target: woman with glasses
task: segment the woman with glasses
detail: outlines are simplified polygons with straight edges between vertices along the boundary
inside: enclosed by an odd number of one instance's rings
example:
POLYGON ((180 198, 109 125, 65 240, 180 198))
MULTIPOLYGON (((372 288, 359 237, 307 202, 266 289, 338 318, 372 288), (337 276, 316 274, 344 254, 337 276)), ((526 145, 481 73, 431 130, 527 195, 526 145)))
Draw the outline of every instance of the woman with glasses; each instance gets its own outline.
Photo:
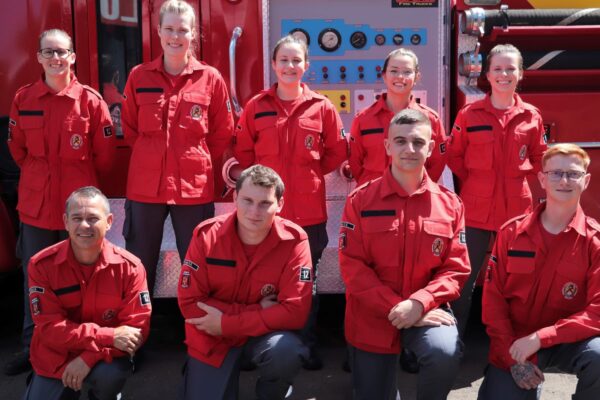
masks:
POLYGON ((160 7, 158 32, 163 54, 151 62, 133 68, 126 84, 122 115, 122 126, 125 137, 132 147, 127 186, 126 217, 123 230, 127 249, 140 258, 146 268, 149 290, 153 294, 156 268, 158 262, 165 218, 170 214, 180 258, 183 262, 194 228, 202 221, 214 216, 214 164, 231 143, 233 120, 225 83, 218 71, 195 58, 193 48, 198 36, 195 11, 186 1, 168 0, 160 7))
POLYGON ((507 220, 530 211, 532 207, 532 195, 526 178, 540 171, 542 155, 546 148, 542 118, 537 108, 523 101, 516 92, 517 86, 523 76, 523 62, 521 54, 516 47, 508 44, 496 46, 489 51, 484 72, 492 90, 483 99, 467 105, 458 113, 452 131, 452 141, 450 147, 449 166, 460 181, 460 195, 465 205, 466 238, 472 270, 470 278, 465 285, 459 299, 452 305, 459 324, 459 334, 463 335, 468 319, 472 293, 477 276, 482 265, 491 239, 507 220))
POLYGON ((25 297, 23 336, 24 351, 4 366, 7 374, 19 373, 29 368, 28 353, 33 327, 29 306, 27 271, 29 260, 35 253, 65 238, 63 218, 65 201, 74 190, 84 186, 98 185, 97 174, 109 169, 113 159, 115 147, 112 123, 108 108, 99 93, 87 86, 79 83, 72 70, 76 58, 70 36, 62 30, 52 29, 42 33, 39 40, 40 49, 37 53, 37 60, 44 70, 40 79, 19 89, 15 96, 10 113, 8 145, 14 159, 21 169, 18 208, 21 225, 18 247, 23 266, 25 297))
POLYGON ((383 65, 382 78, 387 90, 369 107, 358 113, 354 118, 350 134, 350 150, 349 165, 353 176, 359 185, 381 176, 384 170, 389 164, 389 159, 386 155, 383 142, 387 135, 389 123, 394 115, 406 108, 419 110, 429 117, 432 127, 432 138, 435 143, 434 149, 426 163, 427 172, 432 180, 437 181, 440 177, 446 163, 446 135, 438 115, 434 110, 417 102, 412 93, 413 88, 420 78, 418 58, 414 52, 407 49, 401 48, 393 51, 386 57, 383 65))

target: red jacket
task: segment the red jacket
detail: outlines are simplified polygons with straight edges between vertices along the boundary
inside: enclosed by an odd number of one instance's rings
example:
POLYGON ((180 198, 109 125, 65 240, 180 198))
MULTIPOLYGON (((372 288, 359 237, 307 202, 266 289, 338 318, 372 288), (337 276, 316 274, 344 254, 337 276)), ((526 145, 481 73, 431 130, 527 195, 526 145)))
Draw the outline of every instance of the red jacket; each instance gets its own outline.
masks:
POLYGON ((356 189, 347 199, 341 223, 339 249, 340 269, 346 288, 345 332, 347 341, 353 346, 366 351, 381 353, 397 353, 400 349, 400 334, 387 318, 393 306, 405 299, 414 299, 423 304, 425 313, 459 297, 461 288, 469 275, 470 268, 465 241, 463 206, 458 196, 433 182, 426 175, 418 191, 409 197, 394 179, 390 170, 386 169, 383 176, 356 189))
POLYGON ((515 105, 507 111, 508 117, 504 123, 500 121, 488 95, 483 99, 466 106, 459 112, 452 130, 452 137, 448 164, 461 181, 460 196, 464 203, 466 212, 466 226, 495 231, 507 220, 531 210, 532 196, 526 179, 527 175, 535 175, 541 168, 541 159, 546 147, 542 119, 538 109, 522 100, 515 94, 515 105))
POLYGON ((327 98, 310 90, 307 85, 302 84, 304 90, 302 102, 288 115, 276 93, 276 85, 252 98, 246 105, 238 125, 234 142, 234 155, 243 168, 256 164, 261 164, 272 168, 280 175, 286 187, 284 207, 280 215, 302 226, 307 226, 322 223, 327 220, 324 176, 339 166, 347 158, 347 143, 341 120, 335 108, 327 98))
POLYGON ((97 172, 109 170, 113 160, 115 149, 115 140, 110 113, 100 94, 90 87, 80 84, 72 74, 70 84, 59 93, 53 93, 42 79, 21 88, 16 93, 10 113, 8 144, 11 154, 21 170, 19 186, 19 202, 17 207, 21 221, 27 224, 45 229, 58 230, 64 229, 63 216, 66 198, 76 189, 84 186, 93 185, 97 186, 97 172))
POLYGON ((151 308, 150 299, 147 287, 145 270, 137 257, 105 240, 100 258, 94 267, 83 266, 76 261, 68 239, 41 251, 31 258, 28 271, 29 279, 29 295, 31 312, 35 326, 31 346, 31 362, 36 373, 42 376, 60 379, 68 363, 80 355, 90 369, 99 361, 111 362, 113 357, 129 356, 113 347, 114 328, 123 325, 140 328, 145 339, 149 332, 151 308), (81 268, 94 268, 94 272, 87 282, 81 268))
POLYGON ((227 90, 223 79, 217 70, 192 57, 180 76, 173 78, 164 71, 162 56, 153 61, 136 67, 131 71, 125 89, 126 100, 123 105, 122 124, 125 137, 133 147, 128 175, 127 198, 138 202, 187 205, 208 203, 214 200, 214 175, 213 164, 230 144, 233 130, 233 119, 227 90), (170 79, 175 81, 174 87, 170 79))
MULTIPOLYGON (((386 167, 390 164, 384 148, 384 140, 387 136, 390 122, 394 115, 392 111, 386 105, 386 94, 383 94, 376 102, 356 115, 353 121, 350 136, 350 151, 349 164, 353 175, 358 185, 381 176, 386 167)), ((437 182, 440 178, 446 164, 447 152, 447 140, 445 132, 438 115, 435 111, 429 107, 419 104, 412 97, 407 108, 420 111, 429 117, 432 128, 432 139, 435 143, 432 155, 427 159, 425 167, 431 179, 437 182)))
POLYGON ((542 348, 579 341, 600 335, 600 224, 585 215, 580 207, 566 229, 555 238, 550 249, 545 247, 541 234, 540 215, 546 205, 542 204, 533 213, 515 218, 504 225, 498 234, 484 283, 482 316, 490 339, 489 362, 500 368, 509 369, 515 362, 509 354, 509 348, 515 340, 537 331, 542 348))
POLYGON ((206 314, 196 306, 198 301, 203 302, 222 311, 222 336, 212 336, 199 330, 192 325, 185 324, 188 355, 219 368, 230 348, 243 345, 249 337, 258 336, 278 330, 296 330, 304 327, 311 304, 312 282, 312 269, 308 240, 305 232, 294 224, 277 216, 269 234, 259 246, 250 263, 247 259, 236 229, 237 220, 235 212, 205 221, 195 229, 181 272, 178 288, 178 302, 184 318, 197 318, 206 314), (262 297, 276 293, 279 304, 263 310, 259 303, 262 297))

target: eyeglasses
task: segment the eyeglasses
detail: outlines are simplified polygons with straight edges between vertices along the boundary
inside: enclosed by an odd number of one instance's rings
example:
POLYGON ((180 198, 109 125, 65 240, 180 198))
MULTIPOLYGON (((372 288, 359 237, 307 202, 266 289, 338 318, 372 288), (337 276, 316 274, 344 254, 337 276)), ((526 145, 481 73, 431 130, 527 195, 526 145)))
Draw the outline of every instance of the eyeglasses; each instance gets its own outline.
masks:
POLYGON ((562 178, 566 174, 567 180, 575 182, 581 179, 587 172, 581 171, 569 171, 555 170, 542 172, 547 175, 549 180, 553 182, 559 182, 562 178))
POLYGON ((68 57, 73 51, 74 50, 68 49, 64 49, 60 48, 56 49, 48 48, 43 48, 45 49, 40 49, 38 52, 42 57, 48 59, 52 58, 55 53, 60 59, 64 59, 68 57))

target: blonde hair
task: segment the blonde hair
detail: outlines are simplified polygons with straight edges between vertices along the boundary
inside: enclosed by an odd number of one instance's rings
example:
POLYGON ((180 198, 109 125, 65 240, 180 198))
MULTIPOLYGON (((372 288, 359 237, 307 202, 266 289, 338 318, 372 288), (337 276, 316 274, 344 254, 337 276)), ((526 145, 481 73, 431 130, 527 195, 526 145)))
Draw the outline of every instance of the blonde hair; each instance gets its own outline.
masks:
POLYGON ((397 56, 406 56, 412 59, 414 64, 415 73, 419 73, 419 63, 417 55, 411 50, 403 48, 398 49, 394 50, 388 54, 384 61, 383 68, 382 72, 386 73, 388 65, 390 59, 397 56))
POLYGON ((172 13, 178 15, 187 15, 190 17, 191 27, 193 35, 193 39, 190 48, 190 55, 195 56, 196 52, 197 42, 199 35, 197 27, 197 23, 196 14, 194 9, 188 2, 181 0, 168 0, 162 4, 159 13, 159 26, 162 26, 163 21, 164 17, 167 13, 172 13))
POLYGON ((581 160, 583 166, 586 171, 591 161, 589 156, 587 152, 583 149, 575 144, 569 143, 559 143, 547 149, 543 155, 542 160, 542 166, 544 167, 547 161, 552 157, 558 155, 563 155, 567 156, 572 155, 578 156, 581 160))
POLYGON ((518 67, 521 75, 523 71, 523 58, 521 53, 518 48, 511 44, 500 44, 495 46, 491 49, 487 55, 485 65, 484 73, 488 74, 490 66, 492 60, 494 56, 501 54, 514 53, 517 57, 518 63, 518 67))
POLYGON ((73 43, 72 39, 68 33, 63 30, 54 28, 56 29, 51 29, 43 31, 40 35, 39 38, 39 46, 41 50, 42 44, 42 40, 45 38, 49 36, 54 36, 61 37, 65 39, 69 42, 69 50, 73 51, 73 43))

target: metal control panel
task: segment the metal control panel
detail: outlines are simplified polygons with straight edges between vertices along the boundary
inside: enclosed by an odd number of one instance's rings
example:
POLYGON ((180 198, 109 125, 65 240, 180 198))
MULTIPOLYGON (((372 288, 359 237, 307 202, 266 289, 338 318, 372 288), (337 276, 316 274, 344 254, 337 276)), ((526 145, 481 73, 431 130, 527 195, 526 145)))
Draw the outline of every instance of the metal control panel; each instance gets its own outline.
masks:
MULTIPOLYGON (((270 65, 272 50, 279 39, 288 34, 292 34, 308 43, 310 66, 303 79, 314 90, 327 96, 336 107, 343 121, 346 131, 350 130, 354 114, 371 105, 385 90, 382 75, 384 59, 392 50, 403 47, 413 50, 419 58, 421 79, 416 85, 413 92, 418 101, 438 111, 443 121, 447 122, 446 98, 448 90, 449 27, 446 23, 446 1, 376 0, 274 0, 263 2, 263 15, 267 16, 263 30, 264 46, 264 65, 270 65)), ((354 186, 340 175, 337 170, 326 177, 329 244, 322 257, 318 270, 317 290, 322 293, 335 293, 344 291, 339 275, 337 249, 340 219, 346 198, 354 186)), ((265 84, 270 87, 277 78, 269 68, 265 73, 265 84)), ((448 172, 443 179, 451 180, 448 172)))

